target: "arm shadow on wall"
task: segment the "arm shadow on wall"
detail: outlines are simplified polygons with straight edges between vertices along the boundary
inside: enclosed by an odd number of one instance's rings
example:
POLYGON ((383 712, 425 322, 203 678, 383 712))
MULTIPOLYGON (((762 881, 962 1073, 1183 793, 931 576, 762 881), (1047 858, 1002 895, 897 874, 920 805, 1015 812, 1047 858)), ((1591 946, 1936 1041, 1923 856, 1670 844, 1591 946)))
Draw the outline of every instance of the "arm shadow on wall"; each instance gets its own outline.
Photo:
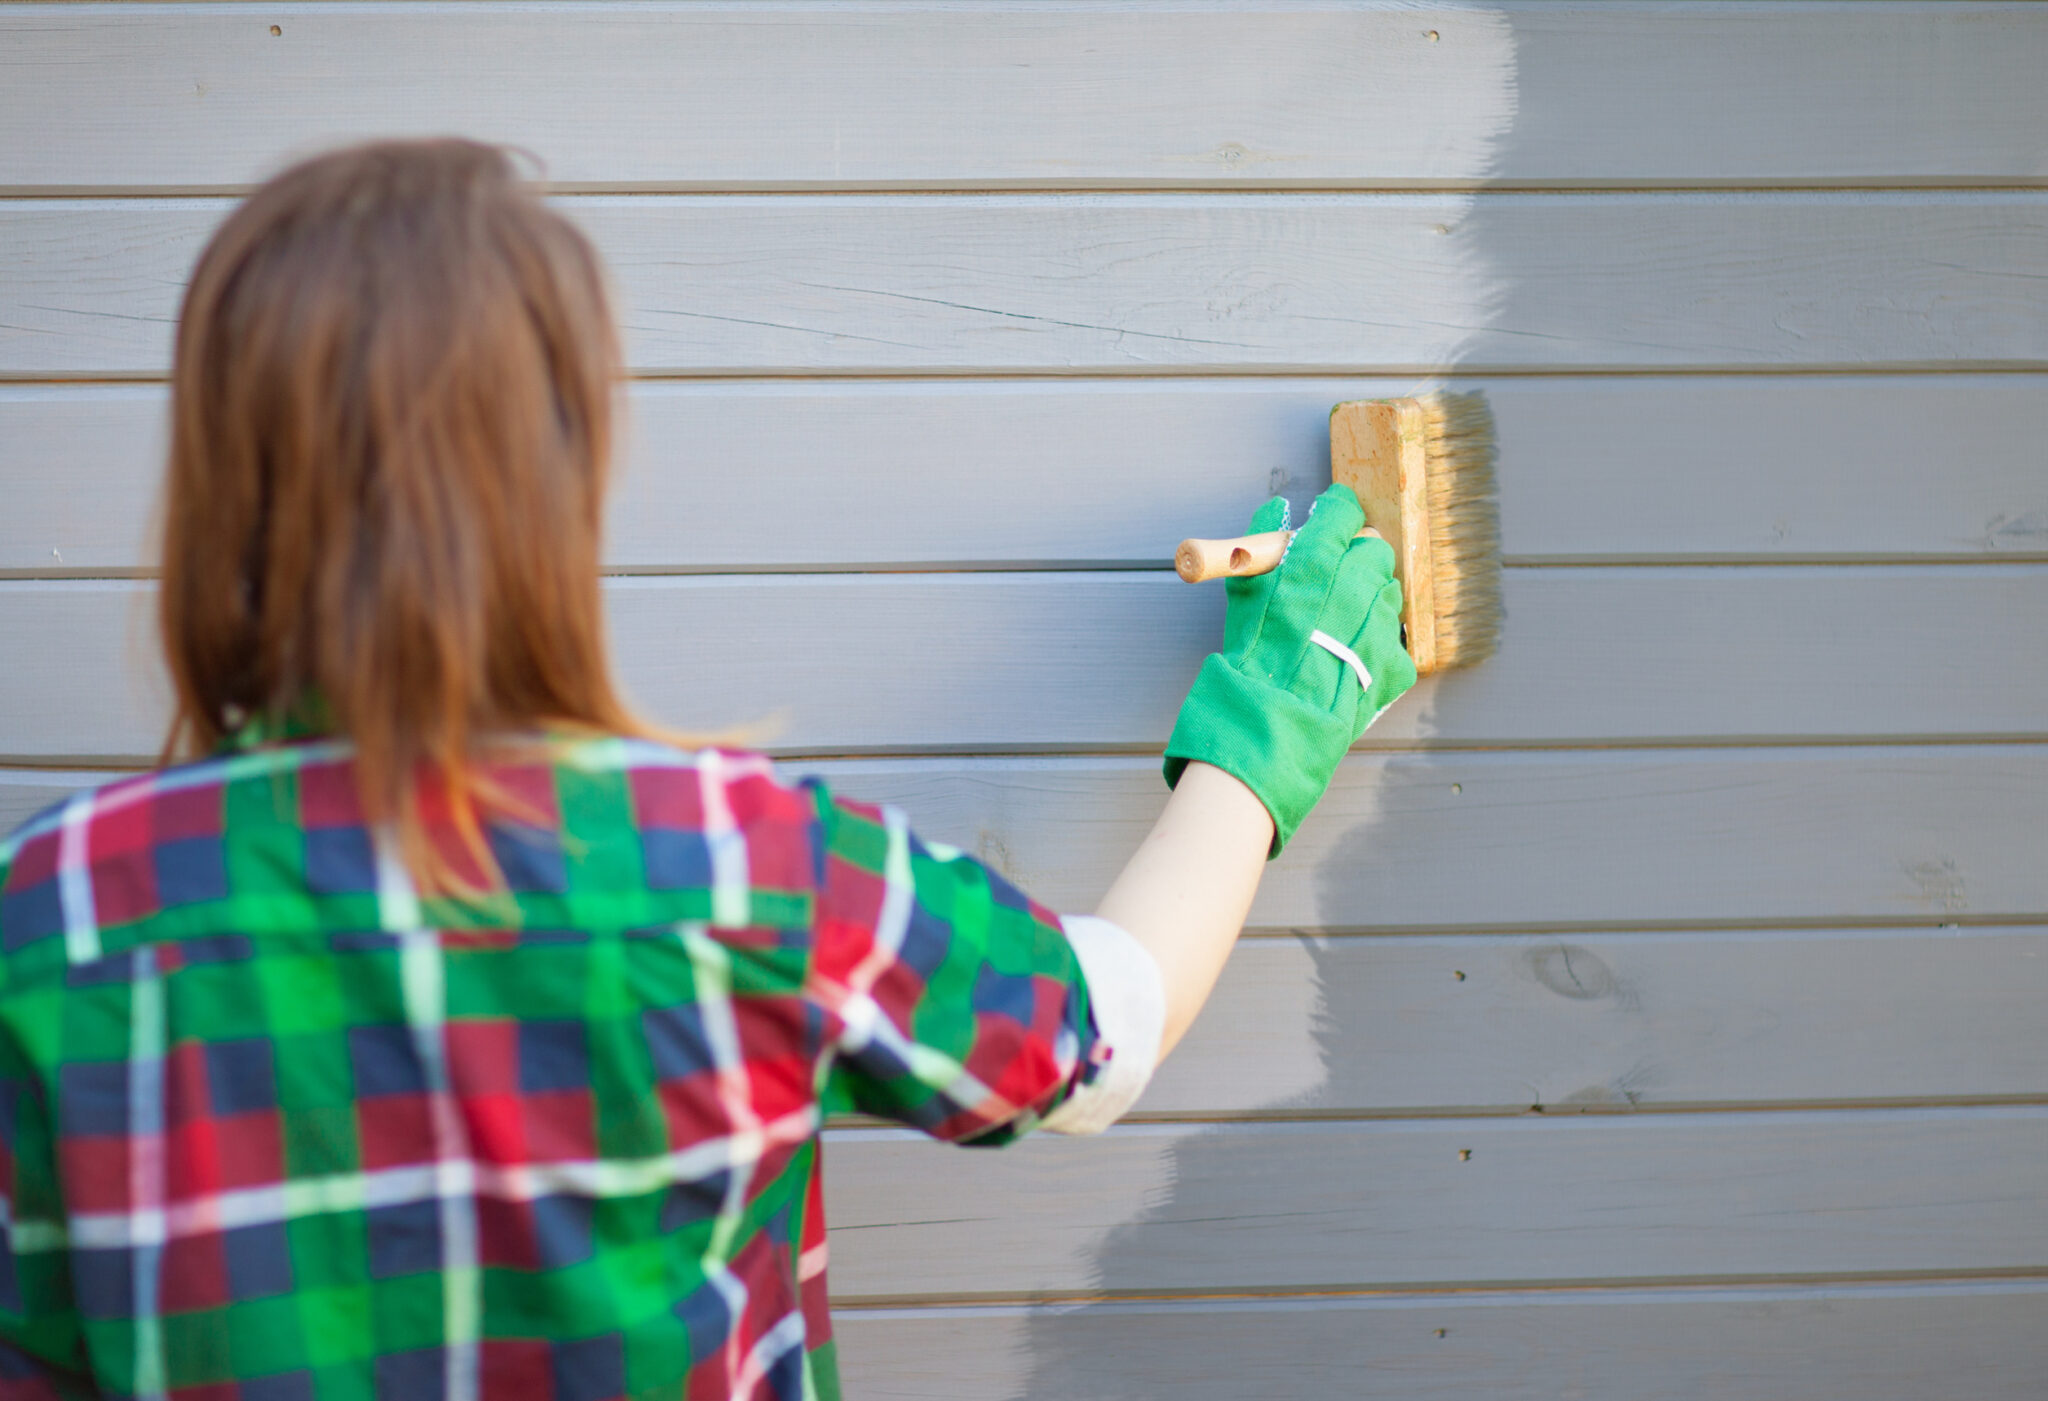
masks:
MULTIPOLYGON (((1356 1356, 1289 1357, 1283 1346, 1224 1347, 1201 1315, 1134 1333, 1119 1322, 1119 1296, 1154 1294, 1173 1273, 1171 1240, 1179 1223, 1227 1221, 1248 1233, 1355 1241, 1358 1283, 1375 1282, 1374 1223, 1364 1213, 1288 1201, 1285 1155, 1247 1155, 1229 1127, 1194 1126, 1156 1161, 1157 1178, 1143 1215, 1103 1234, 1085 1287, 1104 1299, 1034 1312, 1019 1350, 1016 1396, 1032 1398, 1285 1397, 1333 1394, 1414 1397, 1428 1390, 1428 1352, 1359 1348, 1356 1356)), ((1422 683, 1386 719, 1409 750, 1381 763, 1352 761, 1336 796, 1311 821, 1292 852, 1268 872, 1266 897, 1292 911, 1311 906, 1321 930, 1357 932, 1383 923, 1383 906, 1416 907, 1413 890, 1387 900, 1389 884, 1438 882, 1446 870, 1400 840, 1402 823, 1451 792, 1459 755, 1428 749, 1431 738, 1455 731, 1458 691, 1475 680, 1452 672, 1422 683)), ((1527 346, 1559 333, 1557 299, 1543 288, 1548 241, 1527 242, 1525 226, 1496 219, 1489 203, 1474 190, 1415 198, 1413 238, 1433 240, 1429 311, 1391 334, 1433 350, 1437 373, 1414 380, 1416 389, 1434 387, 1464 366, 1528 360, 1527 346)), ((1338 975, 1332 940, 1297 930, 1316 978, 1313 1036, 1318 1067, 1277 1068, 1273 1099, 1259 1107, 1261 1119, 1311 1114, 1328 1106, 1370 1104, 1388 1077, 1378 1055, 1389 1030, 1372 1025, 1365 980, 1338 975)), ((1455 37, 1489 56, 1474 68, 1494 90, 1481 100, 1500 116, 1493 169, 1499 169, 1520 124, 1528 120, 1529 68, 1544 62, 1514 31, 1510 15, 1474 10, 1466 15, 1473 32, 1455 37)), ((1360 322, 1361 364, 1386 356, 1370 339, 1391 321, 1384 307, 1332 309, 1360 322)), ((1273 1289, 1272 1279, 1231 1280, 1208 1269, 1169 1288, 1229 1294, 1237 1288, 1273 1289)), ((1358 256, 1400 264, 1403 250, 1361 248, 1358 256)), ((1318 484, 1289 481, 1298 512, 1318 484)), ((1512 471, 1512 444, 1503 443, 1502 474, 1512 471)), ((1331 381, 1331 399, 1347 397, 1343 381, 1331 381)))

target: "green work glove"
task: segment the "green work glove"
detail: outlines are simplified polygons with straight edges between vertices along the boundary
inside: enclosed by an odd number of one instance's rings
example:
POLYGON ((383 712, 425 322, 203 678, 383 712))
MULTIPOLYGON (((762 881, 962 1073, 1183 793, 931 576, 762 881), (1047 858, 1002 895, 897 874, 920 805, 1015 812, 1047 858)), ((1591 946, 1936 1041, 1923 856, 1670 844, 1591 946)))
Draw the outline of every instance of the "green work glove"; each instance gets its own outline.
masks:
MULTIPOLYGON (((1355 539, 1365 517, 1353 490, 1338 483, 1319 496, 1278 568, 1262 576, 1228 579, 1224 651, 1208 656, 1189 693, 1165 751, 1164 773, 1171 788, 1190 761, 1203 761, 1233 774, 1258 796, 1274 819, 1275 833, 1268 858, 1278 854, 1325 790, 1343 754, 1388 705, 1415 684, 1416 672, 1401 643, 1401 596, 1391 547, 1378 538, 1355 539)), ((1252 533, 1288 528, 1288 503, 1277 495, 1256 510, 1247 530, 1252 533)))

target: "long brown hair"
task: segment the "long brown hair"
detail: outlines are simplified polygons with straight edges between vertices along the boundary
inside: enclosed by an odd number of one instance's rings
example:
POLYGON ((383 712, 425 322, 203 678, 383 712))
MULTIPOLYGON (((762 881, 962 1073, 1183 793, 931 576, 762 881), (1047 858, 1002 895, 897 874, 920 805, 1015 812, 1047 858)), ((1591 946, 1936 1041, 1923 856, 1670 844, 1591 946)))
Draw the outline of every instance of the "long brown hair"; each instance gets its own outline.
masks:
POLYGON ((599 590, 600 528, 619 355, 601 264, 585 237, 522 183, 503 150, 461 140, 371 143, 314 157, 271 179, 228 216, 200 258, 184 298, 176 339, 159 618, 177 701, 165 759, 208 750, 249 721, 310 724, 351 738, 361 801, 369 821, 394 825, 406 862, 427 887, 469 892, 429 835, 420 794, 429 787, 492 888, 499 883, 481 836, 479 803, 491 804, 473 755, 481 739, 553 721, 614 732, 643 732, 611 684, 599 590))

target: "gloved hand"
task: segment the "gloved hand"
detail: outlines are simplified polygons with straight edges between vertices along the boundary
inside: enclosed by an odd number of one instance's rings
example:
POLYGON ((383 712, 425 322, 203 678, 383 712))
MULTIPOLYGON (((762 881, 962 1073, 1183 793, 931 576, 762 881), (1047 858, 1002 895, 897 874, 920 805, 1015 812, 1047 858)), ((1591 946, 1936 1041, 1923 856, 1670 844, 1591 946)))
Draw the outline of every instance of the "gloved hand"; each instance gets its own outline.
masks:
MULTIPOLYGON (((1322 795, 1344 753, 1384 709, 1414 684, 1417 672, 1401 644, 1401 590, 1393 576, 1394 552, 1383 539, 1354 539, 1365 521, 1357 497, 1350 487, 1337 483, 1318 497, 1278 568, 1262 576, 1228 579, 1224 650, 1207 658, 1188 694, 1165 752, 1165 781, 1174 786, 1188 762, 1198 760, 1228 771, 1255 792, 1274 819, 1275 833, 1269 857, 1277 855, 1322 795)), ((1288 528, 1288 503, 1277 495, 1254 512, 1247 533, 1288 528)))

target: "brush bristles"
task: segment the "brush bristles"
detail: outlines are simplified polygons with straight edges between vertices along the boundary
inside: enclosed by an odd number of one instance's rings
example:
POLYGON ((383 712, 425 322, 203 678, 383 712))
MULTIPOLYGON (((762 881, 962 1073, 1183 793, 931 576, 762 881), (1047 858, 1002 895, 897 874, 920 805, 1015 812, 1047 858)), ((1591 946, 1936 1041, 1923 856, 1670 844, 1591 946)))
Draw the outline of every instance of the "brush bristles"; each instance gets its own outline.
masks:
POLYGON ((1496 447, 1492 418, 1481 394, 1441 392, 1419 396, 1425 419, 1428 497, 1435 597, 1437 663, 1440 668, 1471 665, 1497 650, 1502 621, 1499 515, 1495 469, 1496 447))

